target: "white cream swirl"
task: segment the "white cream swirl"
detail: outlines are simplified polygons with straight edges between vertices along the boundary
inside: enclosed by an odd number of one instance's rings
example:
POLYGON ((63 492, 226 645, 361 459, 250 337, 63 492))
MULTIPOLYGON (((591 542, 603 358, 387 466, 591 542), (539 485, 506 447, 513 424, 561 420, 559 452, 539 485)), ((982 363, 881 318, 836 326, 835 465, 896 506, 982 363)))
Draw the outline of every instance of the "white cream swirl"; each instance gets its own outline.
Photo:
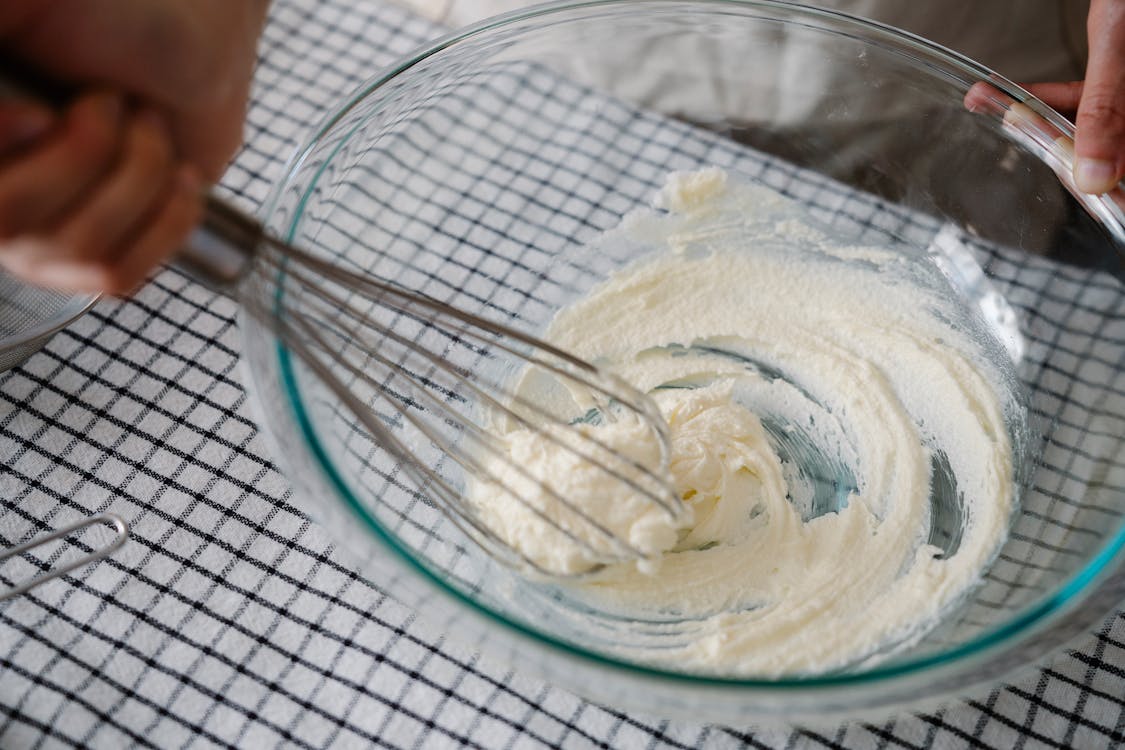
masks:
MULTIPOLYGON (((646 538, 668 550, 653 570, 618 564, 569 587, 571 595, 602 612, 668 624, 677 637, 656 649, 646 640, 619 647, 634 658, 689 670, 746 675, 818 672, 851 664, 917 639, 972 587, 1003 541, 1014 499, 1011 431, 1021 418, 1014 377, 998 343, 970 317, 929 260, 890 249, 846 246, 834 241, 773 192, 727 182, 721 171, 674 177, 660 202, 670 213, 640 212, 601 241, 664 247, 613 277, 558 314, 547 336, 558 346, 604 364, 655 398, 672 432, 671 480, 693 511, 690 526, 646 526, 646 538), (940 483, 953 485, 946 500, 960 515, 952 527, 938 529, 931 498, 940 483)), ((525 531, 512 535, 531 555, 543 537, 525 531)), ((502 508, 489 517, 500 528, 512 517, 502 508)), ((489 508, 489 493, 474 493, 475 502, 489 508)), ((549 474, 550 451, 537 458, 549 474)), ((597 488, 584 487, 584 497, 598 498, 597 488)))

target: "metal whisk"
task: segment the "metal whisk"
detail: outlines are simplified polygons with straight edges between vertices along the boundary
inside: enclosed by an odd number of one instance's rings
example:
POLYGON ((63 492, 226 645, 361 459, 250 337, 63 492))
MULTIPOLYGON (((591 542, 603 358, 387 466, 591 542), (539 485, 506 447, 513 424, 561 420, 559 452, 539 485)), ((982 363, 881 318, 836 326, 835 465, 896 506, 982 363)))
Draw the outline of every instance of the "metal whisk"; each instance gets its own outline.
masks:
POLYGON ((373 440, 404 466, 427 497, 470 538, 500 562, 545 575, 555 574, 501 538, 465 497, 465 483, 452 480, 447 466, 440 473, 435 466, 452 460, 465 478, 498 483, 502 472, 532 482, 541 490, 539 505, 518 497, 533 514, 583 550, 585 557, 602 565, 646 556, 596 518, 507 454, 495 427, 498 420, 512 427, 537 432, 557 450, 571 452, 611 487, 633 493, 660 508, 675 522, 682 518, 686 507, 665 479, 669 444, 664 421, 652 400, 619 378, 531 336, 386 281, 365 269, 349 267, 346 258, 323 259, 268 235, 257 221, 211 196, 205 217, 176 262, 210 287, 238 301, 248 314, 265 323, 315 378, 319 379, 373 440), (597 429, 579 429, 579 425, 625 418, 641 420, 660 443, 660 465, 642 466, 599 438, 597 429), (555 398, 542 398, 513 390, 510 384, 530 371, 555 398), (565 508, 565 521, 542 505, 544 498, 565 508))
MULTIPOLYGON (((665 422, 652 401, 617 377, 533 337, 388 282, 367 271, 317 257, 268 235, 259 222, 213 196, 208 197, 204 220, 181 251, 176 263, 213 289, 238 301, 251 316, 264 323, 305 366, 330 389, 373 440, 402 464, 441 511, 484 550, 503 563, 553 575, 502 539, 466 500, 464 490, 419 457, 419 451, 436 452, 476 478, 497 481, 495 467, 508 464, 517 476, 539 483, 543 497, 568 509, 565 524, 540 506, 529 506, 534 515, 586 550, 586 557, 600 565, 645 557, 643 552, 615 535, 602 522, 504 456, 501 442, 488 423, 498 417, 542 434, 547 441, 587 462, 587 468, 604 474, 604 480, 661 507, 674 522, 686 513, 685 506, 663 477, 669 459, 665 422), (649 426, 660 445, 659 466, 644 466, 622 455, 590 431, 572 427, 593 412, 599 419, 636 418, 649 426), (506 390, 513 377, 530 367, 554 379, 554 387, 569 391, 581 413, 569 413, 506 390), (476 363, 472 367, 452 362, 442 354, 452 345, 472 352, 476 363), (506 371, 491 365, 499 359, 508 362, 506 371), (413 444, 403 436, 404 427, 415 436, 413 444)), ((61 105, 70 93, 13 61, 0 58, 0 98, 29 98, 61 105)))

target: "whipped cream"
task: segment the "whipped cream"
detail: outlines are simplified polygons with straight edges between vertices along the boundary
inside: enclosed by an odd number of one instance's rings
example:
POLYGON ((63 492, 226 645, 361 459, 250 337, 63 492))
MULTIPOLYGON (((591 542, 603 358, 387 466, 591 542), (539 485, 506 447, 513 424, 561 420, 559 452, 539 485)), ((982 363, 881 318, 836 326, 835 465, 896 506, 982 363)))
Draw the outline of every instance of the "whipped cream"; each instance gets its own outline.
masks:
POLYGON ((479 518, 511 548, 519 552, 530 569, 549 575, 572 576, 589 572, 614 559, 631 559, 643 570, 651 570, 650 562, 674 546, 681 531, 692 521, 689 514, 672 510, 676 502, 671 497, 663 505, 654 481, 669 481, 666 472, 647 476, 642 468, 662 466, 662 445, 652 427, 633 415, 625 415, 607 424, 547 425, 539 429, 519 428, 504 433, 504 451, 484 458, 483 469, 471 491, 479 510, 479 518), (652 489, 653 495, 645 495, 637 489, 652 489))
MULTIPOLYGON (((1014 503, 1013 442, 1024 417, 1010 358, 985 325, 969 313, 934 263, 922 254, 842 243, 777 193, 731 180, 719 169, 673 175, 651 209, 635 212, 593 246, 632 246, 642 257, 558 313, 546 337, 561 348, 602 364, 653 396, 670 429, 668 479, 691 512, 685 517, 662 513, 617 486, 608 488, 557 445, 516 431, 504 435, 517 462, 642 549, 655 563, 610 565, 565 586, 568 595, 592 610, 647 624, 646 637, 614 646, 627 657, 690 671, 743 675, 814 673, 879 658, 919 639, 970 591, 1003 542, 1014 503)), ((491 527, 532 560, 564 573, 594 570, 589 555, 497 488, 534 491, 512 475, 470 487, 470 497, 491 527)), ((657 456, 652 434, 629 424, 586 427, 641 462, 657 456)), ((538 506, 560 518, 549 497, 539 496, 538 506)))

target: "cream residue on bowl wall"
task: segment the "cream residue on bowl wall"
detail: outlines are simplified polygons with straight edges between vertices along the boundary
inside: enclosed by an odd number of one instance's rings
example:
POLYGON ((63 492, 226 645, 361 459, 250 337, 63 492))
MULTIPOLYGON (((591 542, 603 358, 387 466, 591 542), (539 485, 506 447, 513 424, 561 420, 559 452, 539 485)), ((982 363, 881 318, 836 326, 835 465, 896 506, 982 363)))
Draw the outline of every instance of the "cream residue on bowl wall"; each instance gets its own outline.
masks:
MULTIPOLYGON (((652 210, 637 211, 598 241, 651 247, 642 259, 622 270, 558 313, 546 336, 553 343, 615 372, 654 397, 671 430, 670 481, 692 510, 689 519, 638 513, 622 498, 600 507, 598 488, 581 486, 582 502, 643 542, 655 565, 615 564, 566 586, 568 595, 597 611, 667 627, 676 634, 658 648, 623 646, 628 657, 691 671, 741 675, 816 673, 853 664, 921 637, 976 583, 1005 538, 1014 500, 1012 433, 1022 416, 1016 383, 1002 349, 969 315, 931 261, 895 249, 842 244, 774 191, 730 180, 720 169, 672 175, 652 210), (959 517, 940 539, 932 508, 940 484, 959 517)), ((469 491, 491 528, 525 553, 570 574, 591 567, 574 548, 510 506, 495 486, 477 482, 469 491)), ((543 449, 533 454, 547 485, 573 489, 581 472, 543 449)), ((525 438, 509 434, 512 452, 528 451, 525 438)), ((629 450, 645 456, 645 443, 624 437, 629 450)))

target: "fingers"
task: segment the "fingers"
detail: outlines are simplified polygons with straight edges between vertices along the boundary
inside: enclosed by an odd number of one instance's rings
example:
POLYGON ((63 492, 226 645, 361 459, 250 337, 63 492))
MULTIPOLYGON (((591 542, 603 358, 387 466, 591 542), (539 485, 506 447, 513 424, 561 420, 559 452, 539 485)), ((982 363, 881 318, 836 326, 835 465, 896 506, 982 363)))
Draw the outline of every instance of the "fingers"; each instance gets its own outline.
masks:
POLYGON ((1024 84, 1025 89, 1054 109, 1069 116, 1073 116, 1078 109, 1084 86, 1084 82, 1079 81, 1075 82, 1051 83, 1024 84))
POLYGON ((92 261, 108 259, 155 208, 158 201, 166 191, 172 178, 174 157, 171 142, 166 130, 154 112, 145 111, 132 118, 127 128, 121 159, 112 171, 106 175, 93 193, 71 213, 54 237, 61 247, 92 261))
POLYGON ((81 97, 68 110, 59 126, 47 134, 42 143, 11 156, 0 173, 0 238, 8 239, 43 230, 51 226, 103 176, 117 158, 123 107, 120 97, 104 92, 81 97))
MULTIPOLYGON (((128 115, 117 139, 116 159, 85 192, 75 198, 46 228, 24 231, 0 245, 0 265, 35 284, 71 291, 126 293, 143 280, 146 273, 177 249, 201 211, 201 186, 196 169, 177 165, 171 136, 159 118, 149 111, 128 115)), ((50 147, 43 147, 26 159, 34 160, 50 147)), ((9 176, 10 170, 0 169, 0 183, 9 176)))
POLYGON ((144 280, 149 271, 172 256, 202 217, 202 182, 195 167, 183 167, 179 170, 172 190, 158 213, 117 260, 111 277, 103 278, 103 288, 113 294, 124 294, 130 291, 144 280))
MULTIPOLYGON (((59 255, 30 269, 18 269, 21 276, 43 286, 74 292, 95 292, 119 295, 126 295, 143 282, 150 271, 173 255, 202 215, 202 183, 194 167, 180 167, 169 191, 161 197, 158 207, 136 234, 111 257, 92 259, 71 253, 59 255)), ((39 254, 55 252, 56 244, 49 242, 30 242, 24 250, 39 254)))
POLYGON ((996 115, 1003 115, 1014 101, 1010 96, 1004 94, 991 84, 983 81, 979 81, 971 86, 964 96, 963 104, 966 109, 974 113, 990 113, 996 115))
POLYGON ((1077 111, 1075 147, 1076 156, 1074 172, 1075 182, 1079 189, 1089 193, 1103 193, 1113 189, 1125 174, 1125 0, 1093 0, 1088 18, 1089 58, 1085 85, 1077 111))

